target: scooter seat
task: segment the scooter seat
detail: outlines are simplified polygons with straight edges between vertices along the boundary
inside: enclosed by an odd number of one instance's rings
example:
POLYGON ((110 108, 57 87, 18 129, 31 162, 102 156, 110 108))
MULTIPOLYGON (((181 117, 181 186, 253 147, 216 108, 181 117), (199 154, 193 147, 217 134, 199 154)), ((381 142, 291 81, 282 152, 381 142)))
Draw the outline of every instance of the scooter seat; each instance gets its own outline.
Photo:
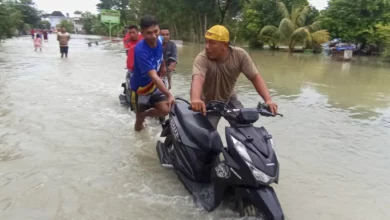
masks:
POLYGON ((189 109, 189 105, 186 103, 177 103, 175 106, 175 112, 177 116, 179 122, 181 126, 187 135, 190 139, 192 141, 200 147, 203 151, 207 152, 211 151, 217 154, 220 153, 222 148, 223 148, 223 144, 219 134, 217 131, 206 117, 200 113, 196 113, 190 110, 189 109))

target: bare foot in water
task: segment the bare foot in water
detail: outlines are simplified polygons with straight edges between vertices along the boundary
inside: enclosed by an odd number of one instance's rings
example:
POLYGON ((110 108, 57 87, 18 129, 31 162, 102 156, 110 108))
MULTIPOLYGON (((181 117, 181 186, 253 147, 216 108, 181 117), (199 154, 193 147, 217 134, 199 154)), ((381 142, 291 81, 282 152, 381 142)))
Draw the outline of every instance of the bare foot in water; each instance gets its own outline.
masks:
POLYGON ((136 117, 136 121, 134 126, 134 130, 138 132, 142 131, 146 127, 146 123, 144 123, 145 119, 145 114, 141 113, 137 113, 136 117))
POLYGON ((134 127, 135 131, 139 132, 143 130, 148 126, 147 123, 144 123, 140 126, 135 125, 134 127))

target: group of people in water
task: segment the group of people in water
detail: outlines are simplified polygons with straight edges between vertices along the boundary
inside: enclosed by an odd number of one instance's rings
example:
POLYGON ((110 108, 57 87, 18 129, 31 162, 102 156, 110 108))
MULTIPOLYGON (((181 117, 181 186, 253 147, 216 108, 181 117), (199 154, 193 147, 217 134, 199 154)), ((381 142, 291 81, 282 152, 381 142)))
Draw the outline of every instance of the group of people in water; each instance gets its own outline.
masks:
POLYGON ((45 29, 41 30, 43 29, 34 30, 36 29, 31 29, 30 32, 30 34, 34 42, 35 51, 39 50, 42 51, 42 36, 44 40, 44 41, 48 41, 48 37, 49 31, 45 29))
MULTIPOLYGON (((66 59, 68 56, 68 50, 69 48, 68 43, 70 39, 70 34, 66 31, 66 27, 62 25, 61 30, 61 31, 57 33, 57 41, 59 41, 60 50, 61 58, 65 57, 66 59)), ((39 30, 31 29, 30 34, 32 38, 34 43, 35 51, 39 50, 42 51, 42 35, 45 42, 49 41, 48 40, 48 34, 52 32, 45 29, 43 30, 39 30)))
MULTIPOLYGON (((140 131, 144 129, 144 122, 146 117, 164 117, 168 115, 171 107, 175 101, 174 97, 170 91, 171 85, 171 74, 175 69, 177 62, 177 52, 176 45, 170 40, 169 29, 160 27, 156 18, 152 16, 144 16, 140 22, 140 30, 134 25, 129 27, 128 33, 125 39, 125 45, 127 52, 127 67, 131 77, 130 84, 132 92, 131 97, 131 105, 136 114, 136 121, 134 127, 135 131, 140 131), (169 83, 168 85, 164 82, 164 78, 168 78, 169 83)), ((234 88, 240 74, 243 73, 252 83, 258 93, 263 99, 268 106, 272 113, 276 114, 278 110, 277 104, 273 102, 264 79, 260 76, 259 72, 248 53, 244 49, 230 45, 229 32, 223 25, 216 25, 207 30, 205 37, 205 49, 197 55, 194 62, 192 72, 192 81, 190 91, 190 104, 193 111, 201 112, 206 115, 206 103, 212 100, 223 101, 233 108, 244 108, 236 94, 234 88)), ((210 122, 216 129, 220 119, 221 118, 217 116, 207 115, 210 122)))

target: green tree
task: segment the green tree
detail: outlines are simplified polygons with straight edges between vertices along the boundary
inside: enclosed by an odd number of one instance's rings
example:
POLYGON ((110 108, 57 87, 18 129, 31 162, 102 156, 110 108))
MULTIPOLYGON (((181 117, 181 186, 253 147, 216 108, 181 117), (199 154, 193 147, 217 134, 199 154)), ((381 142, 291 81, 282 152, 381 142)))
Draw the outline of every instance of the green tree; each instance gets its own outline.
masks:
POLYGON ((16 30, 23 24, 21 12, 13 7, 7 4, 0 4, 0 40, 2 40, 14 36, 16 30))
POLYGON ((234 38, 240 23, 241 12, 247 0, 161 0, 129 0, 129 7, 118 7, 118 4, 124 0, 112 1, 114 0, 100 0, 99 8, 112 9, 121 10, 122 20, 123 25, 138 23, 140 18, 148 14, 156 16, 161 25, 167 26, 170 30, 173 38, 199 42, 203 41, 205 32, 209 27, 218 23, 221 23, 228 27, 234 38))
MULTIPOLYGON (((276 9, 277 7, 276 1, 262 0, 251 0, 250 3, 246 4, 243 10, 243 20, 241 23, 240 34, 243 39, 249 42, 249 46, 254 47, 262 47, 263 43, 261 40, 259 35, 262 28, 266 25, 272 25, 276 26, 281 17, 276 9)), ((269 41, 265 43, 267 43, 272 47, 276 47, 275 42, 269 41)))
POLYGON ((22 16, 23 23, 22 26, 18 27, 21 29, 23 28, 23 24, 25 23, 29 24, 34 27, 38 25, 38 22, 42 19, 40 18, 41 12, 39 11, 35 8, 35 4, 33 1, 29 0, 22 0, 18 1, 10 2, 10 3, 12 6, 13 7, 21 12, 22 16))
MULTIPOLYGON (((300 6, 305 6, 309 5, 308 0, 280 0, 280 2, 284 3, 284 4, 286 7, 288 11, 292 11, 295 8, 302 7, 300 6)), ((276 2, 278 1, 273 1, 276 2)))
POLYGON ((266 42, 270 41, 277 42, 287 45, 292 53, 296 44, 300 43, 308 45, 314 45, 323 43, 329 41, 329 33, 325 30, 320 30, 320 22, 314 22, 313 24, 306 26, 306 20, 308 13, 310 10, 310 6, 301 7, 293 8, 291 14, 287 9, 284 3, 279 2, 278 5, 280 13, 285 17, 280 21, 280 23, 278 27, 270 25, 265 26, 260 33, 260 37, 266 42))
MULTIPOLYGON (((278 26, 280 22, 284 17, 283 16, 278 9, 278 0, 250 0, 241 11, 242 13, 243 21, 239 25, 239 34, 242 39, 249 42, 249 46, 254 47, 261 47, 264 43, 269 45, 272 48, 276 48, 278 41, 270 39, 268 39, 263 42, 259 34, 262 28, 267 25, 278 26)), ((307 0, 280 0, 280 2, 284 3, 290 12, 293 5, 297 5, 297 7, 309 5, 307 0)), ((318 10, 314 7, 310 6, 310 8, 306 20, 306 24, 312 24, 317 18, 319 14, 318 10)))
POLYGON ((386 58, 389 62, 390 60, 390 25, 376 24, 375 26, 366 32, 368 37, 367 40, 368 43, 376 45, 381 48, 382 52, 382 56, 386 58))
POLYGON ((74 14, 81 15, 83 12, 79 10, 76 10, 74 13, 74 14))
POLYGON ((60 23, 61 28, 62 26, 66 27, 67 32, 74 33, 75 28, 73 23, 67 20, 62 20, 60 23))
POLYGON ((94 34, 93 27, 95 24, 95 23, 99 22, 96 15, 93 15, 93 14, 89 12, 86 12, 82 14, 82 18, 84 23, 83 24, 83 28, 87 34, 94 34))
POLYGON ((29 33, 30 29, 31 31, 31 26, 30 25, 25 23, 23 26, 23 29, 22 29, 24 33, 29 33))
POLYGON ((43 20, 41 21, 39 21, 37 27, 41 29, 50 29, 51 25, 49 21, 43 20))
POLYGON ((120 11, 121 17, 121 23, 126 23, 127 20, 132 19, 133 19, 134 15, 131 13, 129 13, 130 7, 130 0, 100 0, 100 3, 97 4, 97 8, 100 10, 101 9, 116 10, 120 11))
POLYGON ((329 3, 328 8, 322 12, 321 19, 325 28, 330 32, 332 37, 341 38, 343 41, 366 44, 368 40, 367 30, 373 29, 377 23, 389 24, 390 20, 390 0, 356 0, 352 1, 346 0, 330 0, 329 3))
POLYGON ((310 8, 306 18, 306 22, 305 20, 306 25, 312 24, 313 23, 319 20, 320 14, 320 13, 315 7, 310 5, 309 8, 310 8))

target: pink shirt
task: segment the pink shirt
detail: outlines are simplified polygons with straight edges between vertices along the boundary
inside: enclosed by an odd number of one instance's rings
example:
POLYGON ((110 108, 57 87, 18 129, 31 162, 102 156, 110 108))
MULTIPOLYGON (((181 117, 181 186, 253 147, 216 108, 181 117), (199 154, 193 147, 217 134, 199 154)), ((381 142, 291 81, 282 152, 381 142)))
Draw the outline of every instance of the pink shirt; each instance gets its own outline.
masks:
POLYGON ((34 46, 39 47, 43 46, 42 45, 42 39, 40 38, 35 38, 34 41, 34 46))

